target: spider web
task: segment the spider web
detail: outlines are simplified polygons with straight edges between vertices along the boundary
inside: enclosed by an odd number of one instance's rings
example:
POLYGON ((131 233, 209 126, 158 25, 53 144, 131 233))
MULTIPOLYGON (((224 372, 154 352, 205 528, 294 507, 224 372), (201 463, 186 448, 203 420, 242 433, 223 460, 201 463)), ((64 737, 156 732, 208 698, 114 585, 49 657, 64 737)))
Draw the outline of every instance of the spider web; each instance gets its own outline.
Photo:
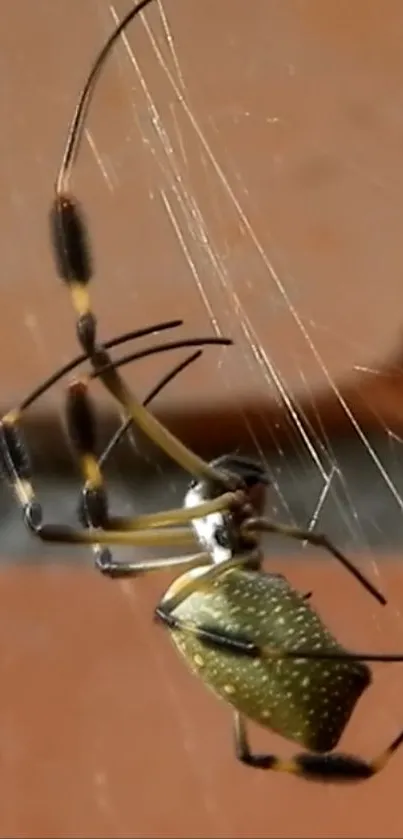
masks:
MULTIPOLYGON (((164 77, 173 101, 171 120, 164 119, 146 74, 126 35, 117 57, 122 86, 133 112, 134 127, 155 160, 161 175, 160 200, 188 266, 189 271, 216 335, 230 332, 235 320, 243 340, 245 366, 254 386, 269 390, 284 410, 294 434, 294 457, 286 452, 281 435, 264 416, 260 418, 277 451, 268 462, 252 422, 244 415, 250 437, 259 456, 266 461, 277 497, 278 510, 289 515, 292 521, 301 523, 301 508, 296 502, 302 479, 311 499, 316 493, 316 500, 308 515, 309 526, 324 529, 328 520, 333 518, 333 532, 340 534, 343 545, 371 550, 380 545, 400 545, 399 520, 403 507, 403 482, 400 478, 401 437, 378 416, 379 432, 370 435, 356 417, 321 352, 320 335, 332 329, 305 311, 295 277, 288 271, 280 273, 275 263, 276 244, 268 248, 253 223, 253 197, 242 171, 242 161, 233 160, 228 149, 223 146, 212 116, 210 125, 215 144, 211 142, 193 107, 163 2, 159 0, 160 26, 156 35, 144 15, 140 19, 156 66, 164 77), (314 365, 319 388, 331 392, 345 417, 344 425, 349 431, 342 440, 330 439, 314 401, 305 364, 294 358, 303 397, 293 393, 274 352, 268 352, 268 342, 257 328, 234 282, 225 248, 220 248, 197 193, 189 185, 189 164, 182 129, 185 124, 197 142, 201 166, 220 213, 226 211, 235 217, 252 255, 252 265, 260 263, 259 271, 264 273, 269 291, 264 306, 286 313, 314 365), (371 503, 367 491, 363 499, 363 487, 371 485, 379 502, 375 517, 372 508, 366 515, 364 501, 371 503), (215 306, 219 288, 222 311, 215 306), (134 78, 135 84, 134 102, 131 89, 134 78), (352 464, 352 452, 358 464, 352 464)), ((88 141, 109 189, 117 182, 119 167, 126 163, 126 152, 117 153, 116 159, 104 162, 91 132, 87 130, 88 141)), ((106 31, 120 19, 119 11, 113 4, 100 12, 106 31)), ((353 369, 364 376, 382 376, 385 371, 357 363, 353 369)), ((367 348, 354 345, 354 357, 362 358, 367 348)), ((376 558, 372 553, 373 572, 379 576, 382 572, 376 558)), ((353 343, 349 337, 331 336, 341 343, 353 343)), ((234 382, 228 384, 223 375, 222 388, 230 390, 234 382)), ((269 119, 274 125, 281 118, 273 114, 269 119)), ((362 400, 367 399, 363 385, 362 400)), ((376 414, 376 406, 368 409, 376 414)))

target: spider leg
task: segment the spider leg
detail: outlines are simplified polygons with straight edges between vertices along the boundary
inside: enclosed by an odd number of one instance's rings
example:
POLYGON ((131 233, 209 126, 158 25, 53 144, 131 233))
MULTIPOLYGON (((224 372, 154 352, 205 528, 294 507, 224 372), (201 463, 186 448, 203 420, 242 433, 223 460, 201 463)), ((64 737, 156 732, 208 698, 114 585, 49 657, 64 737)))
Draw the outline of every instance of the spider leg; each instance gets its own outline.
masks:
POLYGON ((67 423, 69 436, 74 446, 84 480, 81 505, 83 513, 83 521, 88 527, 108 529, 112 531, 136 531, 187 523, 198 517, 204 517, 212 513, 231 510, 236 507, 238 500, 238 493, 225 493, 217 498, 200 503, 197 507, 173 509, 139 516, 132 518, 117 517, 111 518, 108 513, 106 493, 102 472, 96 457, 95 432, 95 414, 91 405, 86 381, 82 379, 70 384, 67 391, 66 408, 67 423))
POLYGON ((28 451, 14 419, 10 414, 0 422, 0 455, 3 468, 23 509, 25 523, 36 537, 46 542, 56 542, 64 544, 117 545, 144 546, 180 546, 194 545, 194 536, 190 528, 143 530, 132 532, 107 531, 100 528, 107 524, 107 501, 101 473, 93 453, 94 444, 92 435, 93 431, 91 424, 86 424, 86 392, 80 387, 72 386, 67 393, 70 397, 67 412, 69 430, 73 436, 77 429, 76 419, 80 416, 80 433, 74 437, 76 448, 79 452, 82 471, 86 479, 86 484, 83 491, 84 508, 88 524, 94 531, 86 529, 80 530, 63 525, 42 523, 42 509, 34 491, 28 451))
POLYGON ((308 530, 275 522, 265 518, 253 517, 246 522, 243 527, 246 532, 261 532, 276 533, 300 541, 306 541, 311 545, 323 548, 340 562, 381 605, 386 605, 387 601, 383 594, 361 573, 347 557, 334 546, 327 536, 308 530))
MULTIPOLYGON (((0 463, 5 474, 23 511, 25 523, 33 534, 43 541, 86 544, 93 545, 97 561, 106 574, 113 563, 109 550, 99 548, 101 544, 137 545, 144 546, 194 545, 194 536, 189 528, 159 530, 159 535, 150 533, 153 516, 141 518, 140 522, 123 520, 120 529, 118 519, 112 520, 111 533, 102 535, 79 530, 55 524, 43 524, 42 506, 36 496, 32 480, 32 469, 28 450, 22 433, 19 427, 20 409, 7 413, 0 422, 0 463)), ((95 422, 87 391, 87 382, 79 379, 67 388, 66 403, 67 428, 79 461, 85 483, 81 497, 81 517, 86 527, 108 529, 108 503, 102 473, 95 455, 95 422)), ((168 373, 153 389, 147 398, 149 402, 162 388, 169 381, 188 364, 200 355, 200 350, 168 373)), ((182 510, 174 511, 170 518, 170 511, 158 515, 154 524, 161 528, 165 524, 180 522, 187 519, 182 510)), ((222 503, 214 501, 214 507, 220 507, 222 503)), ((222 502, 224 506, 232 499, 228 498, 222 502)), ((211 509, 209 505, 205 509, 207 513, 211 509)), ((48 386, 54 382, 48 381, 48 386)))
POLYGON ((293 757, 285 759, 272 754, 254 754, 251 750, 248 739, 245 721, 239 712, 234 712, 234 729, 235 751, 238 760, 250 767, 278 772, 283 772, 297 775, 311 781, 332 783, 357 782, 365 780, 375 775, 383 769, 403 742, 403 731, 393 740, 391 744, 372 760, 367 761, 353 755, 338 753, 317 754, 308 752, 298 754, 293 757))
POLYGON ((83 216, 76 200, 64 194, 57 194, 51 214, 52 241, 58 273, 68 286, 77 316, 77 336, 82 347, 87 354, 95 372, 106 389, 123 408, 125 413, 153 442, 186 471, 197 477, 207 477, 221 483, 224 488, 232 489, 230 477, 212 466, 189 449, 149 412, 130 389, 112 361, 105 347, 96 344, 96 320, 91 308, 88 288, 92 275, 91 257, 87 240, 87 229, 83 216))
MULTIPOLYGON (((63 525, 42 523, 42 508, 36 497, 31 478, 31 470, 28 452, 20 432, 10 416, 0 422, 0 455, 3 468, 12 485, 16 496, 23 509, 25 522, 34 535, 46 542, 56 542, 64 544, 90 544, 146 546, 194 545, 194 537, 192 531, 186 528, 137 531, 133 533, 100 530, 93 533, 86 529, 80 530, 63 525)), ((87 499, 91 498, 92 514, 102 520, 104 499, 96 463, 87 455, 83 460, 89 483, 87 499)))
MULTIPOLYGON (((172 380, 201 356, 203 351, 198 349, 172 368, 166 375, 161 378, 148 394, 144 401, 145 406, 149 405, 172 380)), ((129 415, 121 424, 108 443, 98 460, 100 468, 104 466, 107 460, 121 440, 133 425, 132 419, 129 415)))
POLYGON ((102 349, 98 349, 91 355, 91 361, 100 379, 105 387, 123 408, 126 415, 131 418, 134 424, 174 461, 186 471, 196 477, 206 477, 216 482, 228 491, 237 488, 239 481, 232 476, 214 467, 187 447, 160 422, 137 398, 131 391, 122 377, 108 358, 102 349))
POLYGON ((207 477, 217 482, 226 490, 234 489, 238 484, 234 483, 235 477, 215 468, 188 448, 155 418, 131 391, 121 375, 113 365, 107 351, 97 340, 97 322, 91 307, 89 288, 93 275, 93 267, 85 218, 78 202, 70 192, 69 183, 74 163, 82 140, 84 123, 93 92, 102 67, 116 41, 127 25, 152 0, 140 0, 136 7, 130 11, 114 30, 96 57, 80 96, 69 130, 62 162, 55 185, 55 196, 50 214, 51 238, 57 272, 69 291, 76 317, 76 329, 79 342, 104 386, 123 408, 125 413, 153 442, 186 471, 198 478, 207 477))
POLYGON ((68 544, 95 545, 111 545, 141 547, 194 546, 194 538, 191 530, 186 528, 154 529, 131 532, 108 531, 103 529, 95 529, 91 530, 86 528, 81 529, 59 524, 41 524, 31 528, 35 536, 39 537, 42 541, 55 543, 68 544))
POLYGON ((230 511, 237 503, 237 493, 225 493, 215 499, 201 503, 190 508, 176 508, 164 511, 148 514, 139 515, 134 518, 120 517, 109 517, 108 522, 108 527, 112 530, 118 529, 123 530, 134 530, 138 529, 163 527, 185 523, 189 523, 194 519, 199 518, 203 518, 213 513, 230 511))
POLYGON ((178 557, 174 557, 131 562, 117 562, 112 559, 97 562, 98 569, 105 575, 112 578, 130 577, 145 573, 152 571, 181 568, 185 567, 189 569, 205 564, 211 561, 209 555, 204 553, 197 553, 197 554, 178 557))

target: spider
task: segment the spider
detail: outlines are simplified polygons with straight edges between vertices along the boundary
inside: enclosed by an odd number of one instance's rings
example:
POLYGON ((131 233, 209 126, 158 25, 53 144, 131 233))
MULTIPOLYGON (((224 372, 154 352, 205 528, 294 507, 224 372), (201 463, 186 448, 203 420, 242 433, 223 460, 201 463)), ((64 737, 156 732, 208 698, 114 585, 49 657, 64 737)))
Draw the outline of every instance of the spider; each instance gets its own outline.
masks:
POLYGON ((272 521, 264 516, 266 475, 263 465, 240 455, 224 455, 208 463, 187 447, 149 412, 147 406, 162 387, 200 354, 201 348, 176 367, 155 387, 143 405, 124 380, 120 367, 147 354, 190 345, 231 344, 227 338, 204 338, 171 342, 113 359, 108 351, 128 340, 179 325, 179 320, 158 324, 102 343, 98 340, 96 319, 91 307, 89 287, 93 275, 86 224, 79 205, 69 188, 73 165, 80 146, 86 114, 104 62, 124 29, 153 0, 141 0, 120 22, 96 57, 84 86, 70 126, 50 216, 53 248, 58 272, 70 293, 82 354, 41 384, 16 408, 6 413, 0 423, 0 457, 4 472, 22 509, 25 523, 34 536, 44 541, 90 545, 94 550, 96 567, 109 577, 129 576, 166 567, 187 566, 187 570, 174 581, 156 608, 154 617, 168 628, 180 653, 205 684, 233 707, 236 756, 244 763, 255 768, 293 773, 321 781, 363 780, 380 771, 403 741, 403 732, 375 759, 369 762, 353 756, 330 752, 335 748, 360 696, 372 681, 367 661, 402 662, 403 654, 350 653, 336 641, 309 603, 310 594, 299 594, 282 575, 262 571, 261 533, 277 533, 327 549, 383 606, 387 599, 324 535, 272 521), (19 425, 22 414, 49 387, 88 358, 92 371, 71 381, 66 392, 67 428, 83 477, 79 509, 81 528, 43 522, 42 508, 34 490, 29 456, 19 425), (110 514, 102 467, 115 444, 133 423, 192 477, 183 507, 129 518, 110 514), (97 377, 122 408, 126 418, 101 457, 97 455, 94 411, 89 396, 89 383, 97 377), (301 745, 308 750, 287 761, 274 755, 253 755, 248 742, 245 724, 247 717, 301 745), (109 546, 198 546, 197 554, 147 561, 115 562, 109 546))

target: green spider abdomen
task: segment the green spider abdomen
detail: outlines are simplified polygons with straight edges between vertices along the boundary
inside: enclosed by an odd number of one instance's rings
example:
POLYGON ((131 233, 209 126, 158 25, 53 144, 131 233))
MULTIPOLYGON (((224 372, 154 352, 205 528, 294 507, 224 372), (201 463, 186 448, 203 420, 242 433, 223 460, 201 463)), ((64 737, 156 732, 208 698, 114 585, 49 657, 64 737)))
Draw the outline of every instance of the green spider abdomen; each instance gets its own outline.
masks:
MULTIPOLYGON (((361 662, 329 660, 273 660, 250 657, 206 643, 195 635, 174 628, 172 635, 174 642, 192 670, 218 695, 247 717, 312 751, 323 752, 332 750, 337 744, 360 696, 371 682, 370 669, 361 662)), ((257 645, 280 649, 293 649, 345 651, 327 629, 317 614, 298 592, 292 588, 284 577, 247 570, 229 572, 212 586, 209 592, 194 593, 174 610, 174 615, 197 627, 247 639, 257 645)))

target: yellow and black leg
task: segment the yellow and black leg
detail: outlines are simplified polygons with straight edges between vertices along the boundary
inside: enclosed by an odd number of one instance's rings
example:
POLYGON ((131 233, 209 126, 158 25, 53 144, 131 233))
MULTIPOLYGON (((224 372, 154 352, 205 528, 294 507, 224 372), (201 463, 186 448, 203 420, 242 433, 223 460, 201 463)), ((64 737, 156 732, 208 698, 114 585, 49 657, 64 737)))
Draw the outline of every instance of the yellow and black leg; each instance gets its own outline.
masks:
POLYGON ((66 193, 61 192, 56 195, 50 214, 51 236, 58 273, 69 289, 74 309, 77 316, 77 336, 80 344, 87 355, 91 355, 94 351, 96 342, 96 319, 91 310, 88 288, 93 272, 91 256, 86 226, 81 209, 77 201, 66 193))
MULTIPOLYGON (((80 495, 78 514, 80 521, 84 528, 94 531, 107 529, 109 514, 109 508, 106 488, 101 469, 97 461, 95 415, 91 405, 86 381, 78 380, 69 385, 66 395, 66 418, 68 435, 74 449, 80 468, 84 483, 80 495)), ((109 548, 97 542, 92 545, 96 565, 104 565, 113 560, 109 548)))
MULTIPOLYGON (((202 350, 200 349, 191 354, 185 359, 171 369, 165 376, 161 378, 148 394, 143 404, 146 406, 151 403, 164 388, 181 372, 189 366, 202 355, 202 350)), ((98 460, 99 467, 102 468, 112 453, 120 442, 129 431, 134 423, 130 415, 123 420, 103 451, 98 460)))
MULTIPOLYGON (((80 517, 85 529, 79 530, 58 524, 44 524, 42 508, 34 490, 30 457, 20 426, 22 414, 35 400, 64 375, 84 360, 81 356, 61 369, 33 391, 18 408, 7 413, 0 422, 0 469, 10 485, 23 512, 24 520, 30 531, 39 539, 64 544, 89 544, 94 546, 100 568, 106 574, 115 575, 120 573, 108 550, 99 546, 115 545, 167 547, 171 546, 194 547, 195 540, 191 527, 168 527, 177 524, 186 524, 191 518, 231 507, 232 495, 200 505, 192 510, 179 509, 131 519, 109 518, 107 498, 100 465, 96 458, 95 445, 95 422, 87 391, 86 379, 75 381, 67 390, 66 412, 68 432, 79 461, 84 481, 80 502, 80 517)), ((191 568, 202 560, 204 565, 210 561, 206 554, 201 554, 196 557, 174 558, 170 560, 154 560, 148 570, 184 564, 191 568)), ((200 355, 200 350, 177 365, 152 389, 146 401, 151 401, 172 378, 200 355)), ((138 573, 146 570, 146 565, 136 563, 121 569, 122 573, 138 573)), ((113 340, 111 344, 120 343, 134 335, 130 334, 113 340)))
MULTIPOLYGON (((27 409, 67 374, 71 372, 87 359, 87 354, 81 354, 54 372, 31 391, 18 406, 5 414, 0 421, 0 470, 11 485, 18 502, 23 510, 25 521, 31 528, 40 525, 42 518, 41 506, 35 495, 32 483, 32 471, 29 453, 20 426, 21 419, 27 409)), ((182 320, 172 320, 123 334, 108 341, 105 346, 110 349, 131 340, 146 336, 152 333, 174 328, 182 324, 182 320)), ((146 399, 147 405, 178 374, 201 355, 202 350, 198 350, 172 369, 157 384, 150 392, 146 399)), ((132 360, 154 352, 165 350, 163 346, 153 347, 132 356, 132 360)), ((114 441, 108 448, 108 455, 113 448, 114 441)), ((120 431, 119 437, 124 434, 125 428, 120 431)))
MULTIPOLYGON (((60 367, 31 391, 23 400, 16 411, 21 415, 52 387, 86 361, 88 357, 86 353, 81 353, 66 364, 60 367)), ((176 319, 162 322, 121 334, 105 342, 104 347, 108 350, 137 339, 178 327, 184 323, 181 319, 176 319)), ((165 344, 148 347, 124 357, 124 363, 133 361, 171 349, 189 345, 190 341, 170 342, 165 344)), ((166 377, 159 382, 147 397, 146 402, 150 402, 161 389, 184 368, 199 356, 203 351, 199 350, 179 365, 171 370, 166 377)), ((227 345, 227 339, 215 339, 209 338, 207 343, 220 343, 227 345)), ((199 346, 205 346, 205 338, 193 340, 192 345, 199 346)), ((116 364, 123 363, 119 359, 116 364)))
POLYGON ((170 546, 194 546, 194 537, 190 528, 177 528, 154 530, 138 530, 134 533, 126 532, 103 531, 91 532, 88 527, 100 527, 107 524, 107 501, 101 474, 94 456, 94 431, 92 423, 92 415, 88 413, 88 399, 85 388, 80 382, 68 389, 67 419, 68 427, 76 450, 80 455, 81 468, 86 480, 82 502, 82 515, 85 519, 86 528, 81 530, 58 524, 44 524, 41 504, 36 496, 32 480, 32 469, 28 450, 19 425, 19 415, 17 411, 8 413, 0 423, 0 459, 3 472, 12 487, 16 498, 22 509, 26 525, 35 536, 43 541, 64 544, 117 545, 169 547, 170 546))
POLYGON ((89 248, 86 225, 78 202, 61 189, 59 184, 58 189, 51 212, 51 229, 53 246, 58 273, 68 287, 77 317, 77 333, 80 344, 89 357, 94 369, 105 387, 123 408, 126 414, 151 440, 184 469, 197 478, 208 477, 220 482, 224 489, 234 489, 234 478, 213 467, 195 454, 183 444, 162 425, 133 394, 117 370, 105 348, 96 343, 96 319, 91 309, 88 287, 92 276, 92 262, 89 248))
MULTIPOLYGON (((228 494, 202 504, 191 510, 181 508, 129 518, 110 516, 106 491, 102 473, 96 455, 95 417, 91 404, 86 381, 82 379, 71 384, 67 391, 66 413, 68 432, 81 468, 84 483, 80 503, 80 518, 83 525, 89 532, 74 530, 48 527, 41 527, 40 537, 48 541, 56 537, 77 543, 90 543, 93 547, 97 567, 104 573, 113 577, 144 572, 148 563, 114 563, 108 545, 181 546, 194 545, 194 536, 190 527, 173 527, 187 524, 197 515, 204 516, 217 511, 230 509, 236 501, 236 494, 228 494)), ((171 561, 155 560, 152 569, 149 565, 149 570, 181 564, 192 567, 207 557, 203 554, 193 557, 175 558, 171 561)))
POLYGON ((55 198, 50 212, 51 237, 58 274, 68 287, 77 317, 77 337, 86 354, 91 355, 96 346, 96 319, 91 309, 88 288, 93 273, 92 260, 85 221, 80 207, 70 190, 70 181, 74 164, 82 141, 85 121, 92 96, 102 68, 115 44, 129 23, 144 9, 148 6, 151 0, 140 0, 137 4, 126 14, 105 42, 94 61, 82 90, 69 127, 64 151, 55 186, 55 198))
POLYGON ((131 417, 133 424, 139 428, 145 435, 169 457, 192 476, 199 479, 207 478, 213 481, 222 488, 223 492, 233 491, 239 488, 240 481, 238 476, 225 470, 216 468, 199 456, 186 446, 161 423, 137 398, 131 391, 114 364, 110 362, 104 351, 100 348, 93 353, 91 360, 98 377, 108 391, 123 408, 127 417, 131 417))
POLYGON ((340 753, 333 753, 319 754, 307 752, 298 754, 291 758, 285 759, 272 754, 255 754, 251 751, 248 740, 245 721, 239 712, 234 712, 235 751, 238 760, 250 767, 287 773, 299 776, 307 780, 325 783, 357 782, 369 779, 383 769, 403 742, 403 730, 382 753, 372 760, 368 761, 352 755, 340 753))
POLYGON ((101 469, 96 456, 96 440, 95 415, 90 401, 87 382, 82 379, 71 383, 67 390, 66 413, 68 432, 80 465, 85 487, 82 492, 81 517, 83 524, 89 527, 107 529, 117 532, 121 531, 125 533, 184 524, 189 524, 193 519, 207 516, 213 513, 235 511, 238 504, 243 503, 243 493, 229 492, 190 508, 178 508, 150 514, 140 515, 133 518, 121 517, 110 517, 108 510, 107 497, 101 469))
MULTIPOLYGON (((298 528, 276 523, 264 518, 253 517, 247 521, 243 528, 244 533, 248 535, 264 532, 278 533, 300 541, 306 539, 314 544, 325 548, 343 564, 382 605, 386 604, 386 599, 346 557, 324 536, 310 533, 298 528)), ((214 566, 197 578, 184 580, 181 588, 177 590, 166 607, 169 611, 173 611, 175 607, 194 591, 209 588, 212 581, 218 579, 232 569, 245 567, 246 557, 242 554, 231 558, 214 566)))
MULTIPOLYGON (((88 481, 84 491, 83 514, 87 519, 87 528, 77 529, 61 524, 44 524, 41 504, 36 496, 32 480, 32 471, 29 454, 22 434, 19 428, 19 417, 17 413, 9 413, 0 421, 0 461, 3 473, 12 487, 16 498, 22 509, 26 525, 34 535, 43 541, 63 544, 116 545, 145 547, 194 546, 194 535, 189 527, 139 530, 127 532, 106 531, 102 529, 91 532, 88 527, 105 520, 107 509, 107 502, 100 472, 97 468, 97 463, 89 452, 93 444, 91 428, 82 424, 80 431, 80 438, 76 436, 74 441, 77 448, 82 447, 81 467, 88 481)), ((84 391, 73 387, 69 394, 75 402, 76 419, 83 406, 80 402, 82 395, 86 399, 84 391)), ((72 432, 70 414, 68 420, 72 432)))
MULTIPOLYGON (((88 358, 83 353, 58 369, 31 391, 22 401, 19 406, 6 413, 0 421, 0 471, 10 484, 23 511, 26 523, 31 527, 39 525, 42 519, 41 506, 35 495, 32 483, 32 470, 29 453, 19 425, 26 410, 67 374, 71 372, 88 358)), ((138 338, 146 336, 151 333, 173 328, 182 324, 182 320, 172 320, 121 335, 108 341, 106 345, 108 349, 138 338)), ((150 392, 146 399, 147 405, 178 374, 201 355, 202 350, 198 350, 172 369, 157 384, 150 392)), ((151 354, 154 350, 164 350, 164 345, 134 354, 132 361, 146 353, 151 354)), ((110 453, 117 441, 111 441, 106 456, 110 453)), ((119 439, 124 434, 126 427, 119 431, 119 439)))
POLYGON ((247 533, 261 533, 263 532, 277 534, 302 542, 307 542, 313 546, 320 547, 324 549, 340 562, 349 573, 356 578, 361 585, 382 605, 386 605, 387 602, 384 596, 343 553, 336 548, 326 535, 296 527, 276 522, 266 518, 258 517, 252 517, 244 524, 244 531, 247 533))
POLYGON ((126 27, 152 0, 140 0, 115 28, 97 55, 82 89, 68 132, 64 151, 55 186, 55 195, 50 214, 51 237, 57 273, 68 288, 77 320, 77 334, 80 345, 88 355, 95 371, 100 371, 101 382, 123 408, 126 415, 158 446, 182 468, 197 479, 208 478, 215 481, 224 491, 232 491, 240 486, 237 476, 215 468, 192 452, 162 425, 132 393, 122 377, 114 367, 107 352, 97 339, 97 322, 91 307, 89 288, 93 275, 93 268, 87 226, 79 203, 71 192, 70 183, 73 169, 83 138, 85 121, 92 96, 102 68, 115 44, 126 27))
POLYGON ((35 494, 32 482, 32 470, 30 456, 23 436, 19 426, 19 411, 13 411, 6 414, 0 422, 0 467, 3 475, 10 485, 23 513, 25 523, 32 531, 40 526, 42 521, 42 508, 35 494))
MULTIPOLYGON (((107 496, 101 469, 96 458, 95 449, 94 416, 90 406, 86 385, 81 381, 69 387, 67 416, 70 437, 74 444, 84 480, 80 504, 80 518, 83 525, 90 530, 91 540, 82 532, 64 533, 64 539, 92 544, 97 568, 104 574, 111 577, 131 576, 148 571, 171 567, 185 566, 189 568, 210 561, 206 554, 168 559, 129 563, 115 562, 107 545, 148 546, 160 547, 179 546, 183 547, 194 546, 195 540, 191 527, 173 527, 173 525, 188 524, 191 516, 202 515, 231 506, 232 496, 204 504, 195 510, 174 509, 130 518, 109 515, 107 496)), ((45 534, 42 528, 42 538, 52 539, 52 531, 47 527, 45 534)))
POLYGON ((87 230, 83 215, 77 201, 58 185, 56 195, 51 212, 51 230, 53 246, 58 273, 68 287, 77 317, 77 334, 79 342, 104 386, 123 408, 127 416, 158 446, 178 464, 196 478, 207 477, 216 481, 226 490, 234 489, 238 484, 235 477, 215 468, 191 451, 155 418, 130 390, 104 347, 98 344, 96 338, 96 319, 91 309, 90 297, 88 289, 92 276, 92 261, 88 241, 87 230))
MULTIPOLYGON (((95 455, 95 423, 85 381, 80 379, 67 389, 66 413, 68 432, 78 458, 84 480, 80 508, 80 517, 84 527, 80 529, 60 524, 44 524, 42 520, 42 509, 33 489, 32 472, 28 451, 18 426, 19 413, 11 413, 5 416, 0 424, 0 455, 3 469, 23 510, 25 522, 34 535, 43 541, 64 544, 84 544, 94 546, 97 553, 97 560, 103 572, 115 575, 118 571, 109 554, 103 551, 104 546, 113 545, 147 547, 194 547, 195 537, 190 527, 172 527, 176 524, 184 524, 196 515, 205 515, 220 509, 228 509, 233 501, 233 495, 207 502, 191 510, 172 510, 140 517, 132 520, 115 518, 110 520, 106 492, 102 474, 95 455)), ((193 565, 208 561, 206 554, 200 554, 196 560, 183 557, 185 563, 193 565)), ((135 573, 133 565, 122 572, 135 573)), ((146 566, 142 564, 136 571, 144 571, 146 566)), ((169 559, 163 566, 169 567, 169 559)), ((179 564, 175 559, 173 565, 179 564)))

